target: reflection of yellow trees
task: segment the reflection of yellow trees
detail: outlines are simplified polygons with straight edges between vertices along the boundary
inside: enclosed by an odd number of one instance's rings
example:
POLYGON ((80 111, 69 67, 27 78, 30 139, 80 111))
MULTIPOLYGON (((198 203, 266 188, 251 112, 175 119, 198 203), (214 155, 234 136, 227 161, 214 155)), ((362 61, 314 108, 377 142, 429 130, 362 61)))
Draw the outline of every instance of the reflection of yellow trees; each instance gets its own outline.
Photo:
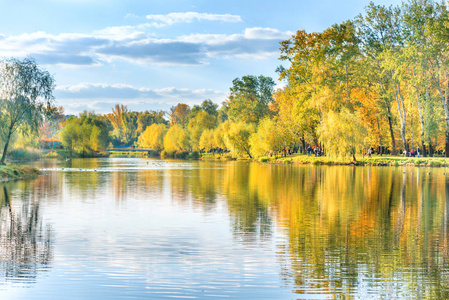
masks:
POLYGON ((339 167, 317 168, 297 168, 297 174, 293 174, 290 184, 296 191, 289 191, 284 187, 275 188, 278 201, 276 205, 277 218, 289 233, 289 244, 286 248, 285 268, 295 284, 303 287, 298 292, 310 291, 318 289, 337 294, 351 294, 363 284, 367 284, 375 293, 383 293, 385 287, 389 286, 391 294, 414 293, 420 289, 425 290, 426 296, 436 297, 440 290, 442 271, 447 265, 446 254, 448 245, 441 242, 446 211, 446 196, 434 193, 447 189, 443 176, 430 179, 424 171, 415 170, 415 175, 408 169, 404 175, 402 170, 370 168, 343 168, 339 167), (397 287, 390 283, 397 279, 403 280, 410 284, 397 287), (422 176, 418 181, 416 175, 422 176), (308 176, 308 180, 300 180, 308 176), (362 277, 366 282, 361 283, 362 277))
MULTIPOLYGON (((320 291, 336 296, 363 297, 354 295, 364 287, 377 295, 403 297, 446 298, 447 279, 445 273, 449 263, 448 248, 449 216, 449 186, 442 171, 436 170, 429 174, 425 170, 413 169, 343 167, 287 166, 230 163, 216 178, 222 178, 223 182, 212 180, 226 197, 232 223, 237 234, 260 234, 265 237, 270 231, 272 219, 287 233, 288 243, 279 246, 279 256, 285 276, 297 293, 320 291), (394 284, 398 280, 405 283, 400 285, 394 284)), ((215 175, 197 176, 192 171, 193 180, 185 184, 197 186, 195 194, 202 193, 202 188, 215 175)))

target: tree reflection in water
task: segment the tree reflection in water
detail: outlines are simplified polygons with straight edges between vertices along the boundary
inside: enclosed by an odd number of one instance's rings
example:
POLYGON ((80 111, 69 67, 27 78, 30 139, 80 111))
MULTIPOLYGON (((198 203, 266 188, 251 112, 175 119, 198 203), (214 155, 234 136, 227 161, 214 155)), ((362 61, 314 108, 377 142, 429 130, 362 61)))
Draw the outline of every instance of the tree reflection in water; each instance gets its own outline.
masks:
POLYGON ((32 199, 29 195, 17 203, 12 203, 8 186, 3 184, 3 195, 0 195, 0 280, 4 282, 12 282, 16 283, 27 284, 35 282, 37 276, 39 272, 49 269, 52 258, 52 230, 49 224, 43 225, 40 213, 39 202, 32 199))

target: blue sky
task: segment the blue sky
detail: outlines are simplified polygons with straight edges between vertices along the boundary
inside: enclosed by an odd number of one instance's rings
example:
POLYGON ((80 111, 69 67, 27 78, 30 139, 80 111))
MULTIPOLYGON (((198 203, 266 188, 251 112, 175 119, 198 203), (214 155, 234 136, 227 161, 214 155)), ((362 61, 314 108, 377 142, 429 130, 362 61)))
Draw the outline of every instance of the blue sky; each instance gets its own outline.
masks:
MULTIPOLYGON (((286 1, 246 0, 234 1, 199 0, 195 1, 165 0, 158 1, 146 0, 0 0, 0 57, 34 57, 40 65, 54 75, 57 85, 54 94, 58 105, 63 105, 67 113, 75 114, 87 109, 100 113, 108 113, 116 103, 126 104, 130 110, 166 110, 177 103, 197 104, 208 98, 219 104, 226 99, 232 79, 246 75, 259 75, 270 76, 277 80, 275 70, 279 63, 279 41, 289 38, 297 30, 320 31, 336 23, 353 18, 364 11, 369 2, 364 0, 286 1)), ((401 1, 383 0, 375 4, 396 5, 401 1)))

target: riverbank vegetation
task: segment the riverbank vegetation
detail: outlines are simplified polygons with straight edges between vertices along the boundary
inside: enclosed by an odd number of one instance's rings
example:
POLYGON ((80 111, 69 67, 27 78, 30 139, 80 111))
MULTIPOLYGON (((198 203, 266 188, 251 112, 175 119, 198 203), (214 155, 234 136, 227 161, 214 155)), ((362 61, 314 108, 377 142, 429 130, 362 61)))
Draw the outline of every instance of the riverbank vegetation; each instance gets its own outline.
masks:
POLYGON ((0 181, 16 180, 17 179, 32 178, 37 176, 41 173, 40 172, 39 170, 31 166, 26 165, 11 164, 7 165, 0 165, 0 181))
POLYGON ((439 157, 426 158, 408 157, 386 156, 358 157, 355 162, 352 157, 348 157, 332 158, 324 156, 320 156, 294 155, 295 156, 280 157, 276 158, 267 156, 258 158, 257 162, 262 163, 289 164, 303 164, 326 165, 341 165, 374 166, 404 166, 427 167, 449 167, 449 160, 439 157))
POLYGON ((206 153, 235 158, 285 157, 289 153, 304 153, 313 148, 334 161, 349 159, 353 162, 363 161, 363 154, 392 155, 407 153, 411 157, 419 152, 421 157, 449 156, 449 12, 445 4, 429 0, 409 0, 401 5, 387 7, 371 3, 363 14, 319 32, 298 31, 291 38, 281 42, 279 57, 281 64, 277 70, 282 84, 275 91, 275 82, 271 77, 248 75, 233 79, 227 99, 220 106, 208 99, 197 105, 178 104, 167 111, 132 112, 124 105, 117 104, 108 115, 84 112, 78 116, 61 116, 60 108, 57 129, 52 137, 59 139, 69 155, 92 156, 114 147, 145 147, 165 157, 193 157, 206 153))

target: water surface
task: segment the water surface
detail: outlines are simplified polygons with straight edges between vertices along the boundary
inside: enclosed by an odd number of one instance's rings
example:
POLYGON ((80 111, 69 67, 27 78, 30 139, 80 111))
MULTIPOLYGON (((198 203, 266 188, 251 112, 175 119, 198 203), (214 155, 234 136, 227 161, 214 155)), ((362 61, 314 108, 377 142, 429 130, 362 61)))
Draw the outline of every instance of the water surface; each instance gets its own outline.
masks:
POLYGON ((241 162, 166 161, 134 158, 110 158, 63 161, 50 160, 37 163, 45 174, 33 180, 4 183, 0 186, 0 299, 171 299, 175 298, 200 299, 224 298, 239 299, 325 299, 344 298, 367 299, 400 298, 404 299, 449 298, 448 244, 449 188, 446 169, 374 167, 272 165, 241 162))

